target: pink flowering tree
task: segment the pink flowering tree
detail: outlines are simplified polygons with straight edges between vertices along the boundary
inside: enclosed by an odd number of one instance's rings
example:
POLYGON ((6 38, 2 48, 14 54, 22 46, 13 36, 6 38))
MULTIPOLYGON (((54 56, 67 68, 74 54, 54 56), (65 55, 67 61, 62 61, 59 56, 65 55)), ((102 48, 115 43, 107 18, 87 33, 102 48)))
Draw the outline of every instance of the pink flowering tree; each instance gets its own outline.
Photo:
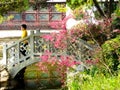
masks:
POLYGON ((56 71, 61 79, 61 82, 63 85, 66 79, 66 77, 67 71, 66 73, 67 69, 73 68, 71 67, 75 66, 73 65, 80 64, 80 62, 75 61, 75 58, 71 56, 66 55, 62 55, 58 57, 53 55, 51 52, 47 51, 40 57, 41 61, 41 63, 40 61, 37 65, 41 68, 39 69, 45 72, 49 72, 50 75, 53 75, 53 72, 51 71, 56 71))
POLYGON ((49 42, 50 49, 49 49, 40 57, 41 61, 41 62, 38 63, 39 68, 45 71, 50 71, 54 70, 57 71, 62 79, 61 78, 62 83, 64 83, 66 76, 66 74, 67 70, 71 68, 76 65, 80 65, 81 63, 85 65, 86 66, 91 67, 89 66, 96 65, 100 60, 100 58, 96 57, 98 58, 94 57, 95 53, 94 50, 101 50, 101 48, 98 48, 93 50, 93 46, 97 46, 101 47, 101 45, 105 42, 107 38, 105 37, 109 37, 109 30, 108 28, 110 27, 111 23, 110 24, 110 19, 105 20, 102 22, 98 22, 98 24, 94 24, 92 23, 87 19, 86 18, 88 17, 85 17, 85 21, 84 23, 80 23, 75 26, 70 30, 66 30, 66 21, 72 16, 69 16, 65 18, 61 21, 59 22, 51 22, 50 25, 52 28, 61 29, 63 29, 53 33, 43 35, 42 38, 47 42, 49 42), (99 37, 100 34, 100 39, 99 37), (106 36, 107 34, 108 36, 106 36))
MULTIPOLYGON (((50 23, 51 27, 53 28, 57 28, 57 29, 61 27, 62 29, 63 30, 58 30, 60 31, 56 33, 56 32, 48 34, 43 35, 42 37, 42 39, 43 37, 46 42, 49 42, 50 46, 53 49, 50 49, 46 51, 45 52, 40 58, 42 61, 38 63, 38 65, 42 70, 47 71, 57 70, 62 79, 62 82, 64 82, 66 73, 68 69, 72 68, 73 66, 81 64, 81 61, 84 62, 81 58, 81 52, 83 53, 84 52, 88 50, 89 49, 85 49, 85 46, 83 46, 80 42, 80 41, 83 36, 83 31, 85 30, 84 26, 85 26, 84 24, 78 27, 81 29, 73 29, 69 31, 67 30, 66 29, 65 25, 67 20, 72 17, 70 16, 71 17, 66 17, 63 21, 59 22, 54 22, 50 23), (84 47, 84 51, 81 51, 80 52, 81 46, 84 47)), ((88 53, 87 51, 86 53, 88 53)), ((84 55, 83 57, 85 57, 84 55)))
POLYGON ((51 74, 52 76, 52 71, 57 71, 59 74, 61 78, 61 83, 62 81, 63 85, 66 79, 67 70, 71 69, 72 67, 73 69, 73 66, 81 64, 81 61, 79 60, 77 60, 76 55, 78 54, 79 57, 79 54, 77 49, 77 46, 73 45, 73 43, 77 42, 77 37, 78 39, 77 35, 73 35, 73 32, 72 31, 70 32, 67 31, 65 25, 65 23, 67 19, 66 17, 63 21, 59 22, 53 22, 49 25, 51 25, 51 27, 56 28, 62 27, 63 30, 58 30, 60 31, 56 33, 56 32, 48 34, 46 34, 42 35, 42 38, 44 38, 45 42, 49 42, 50 46, 49 44, 50 49, 46 50, 43 54, 44 55, 40 56, 41 61, 37 64, 40 68, 42 70, 46 72, 48 72, 48 70, 51 74), (75 54, 75 49, 77 50, 77 54, 76 52, 75 54))

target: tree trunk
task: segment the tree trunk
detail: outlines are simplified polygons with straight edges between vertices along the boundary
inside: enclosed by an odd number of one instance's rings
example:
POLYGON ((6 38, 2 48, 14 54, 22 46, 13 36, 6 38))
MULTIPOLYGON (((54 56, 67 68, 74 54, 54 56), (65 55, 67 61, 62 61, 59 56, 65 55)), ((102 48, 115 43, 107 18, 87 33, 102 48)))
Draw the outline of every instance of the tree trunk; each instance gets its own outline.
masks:
POLYGON ((98 0, 93 0, 93 1, 95 5, 95 6, 100 14, 101 16, 106 17, 103 11, 100 7, 97 1, 98 0))

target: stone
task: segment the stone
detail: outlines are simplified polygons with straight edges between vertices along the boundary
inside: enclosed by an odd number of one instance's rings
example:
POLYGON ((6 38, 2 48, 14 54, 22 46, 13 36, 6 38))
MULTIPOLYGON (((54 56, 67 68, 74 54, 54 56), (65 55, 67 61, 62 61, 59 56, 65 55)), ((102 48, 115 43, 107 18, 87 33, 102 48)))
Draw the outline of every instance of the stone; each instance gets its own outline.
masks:
POLYGON ((0 84, 0 90, 6 90, 8 84, 9 74, 5 66, 0 64, 0 82, 1 86, 0 84))
POLYGON ((9 78, 9 74, 5 66, 4 65, 0 65, 0 82, 3 82, 8 80, 9 78))

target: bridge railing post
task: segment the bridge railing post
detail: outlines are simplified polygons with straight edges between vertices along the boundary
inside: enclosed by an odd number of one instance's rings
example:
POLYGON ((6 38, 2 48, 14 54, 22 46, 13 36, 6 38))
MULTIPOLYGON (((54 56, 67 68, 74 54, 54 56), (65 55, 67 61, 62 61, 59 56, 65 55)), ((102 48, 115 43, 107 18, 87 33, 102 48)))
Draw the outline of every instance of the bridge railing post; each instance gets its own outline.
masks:
POLYGON ((34 31, 30 31, 30 35, 31 35, 30 39, 31 51, 31 58, 34 58, 34 31))
POLYGON ((7 61, 7 48, 6 50, 7 44, 4 44, 3 47, 3 59, 4 63, 3 64, 7 65, 8 64, 7 61))
POLYGON ((39 34, 40 32, 40 30, 36 30, 36 34, 39 34))
POLYGON ((20 58, 20 42, 18 42, 17 45, 17 62, 19 62, 20 58))

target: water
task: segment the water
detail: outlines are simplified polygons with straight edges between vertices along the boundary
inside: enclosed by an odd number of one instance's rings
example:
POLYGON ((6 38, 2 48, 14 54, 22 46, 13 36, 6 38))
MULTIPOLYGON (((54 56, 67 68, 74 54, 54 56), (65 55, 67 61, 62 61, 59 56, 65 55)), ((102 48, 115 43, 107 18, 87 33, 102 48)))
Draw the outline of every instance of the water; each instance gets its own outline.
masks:
MULTIPOLYGON (((9 88, 4 90, 8 90, 60 90, 62 84, 61 83, 61 78, 58 76, 57 75, 59 74, 55 73, 54 73, 55 75, 52 74, 52 76, 48 74, 50 73, 40 73, 40 69, 36 66, 34 65, 30 65, 32 66, 28 66, 26 69, 26 67, 19 71, 19 72, 15 77, 14 79, 9 79, 8 82, 7 88, 9 88)), ((1 89, 1 86, 0 89, 1 90, 2 90, 4 89, 1 89)))
MULTIPOLYGON (((61 83, 61 78, 57 76, 57 73, 54 73, 55 75, 52 74, 52 76, 48 74, 50 73, 40 73, 40 69, 36 66, 34 65, 30 65, 32 66, 28 66, 26 69, 26 67, 19 71, 19 73, 13 78, 15 79, 10 79, 8 80, 7 89, 4 90, 8 90, 60 90, 62 84, 61 83)), ((1 90, 2 90, 4 89, 1 89, 1 86, 0 89, 1 90)))
POLYGON ((23 81, 22 82, 19 81, 18 83, 17 81, 12 81, 12 84, 10 85, 8 90, 60 90, 60 87, 57 87, 55 88, 55 87, 52 88, 52 87, 51 88, 48 88, 44 86, 43 87, 38 85, 39 85, 34 83, 34 81, 32 83, 31 82, 28 82, 26 83, 25 82, 23 83, 23 81), (12 85, 12 86, 11 85, 12 85))
POLYGON ((8 85, 9 89, 7 90, 60 90, 61 86, 62 85, 58 83, 57 86, 51 85, 53 84, 48 85, 46 84, 45 86, 45 82, 43 86, 41 83, 41 81, 36 80, 38 79, 31 80, 27 80, 19 78, 20 79, 15 80, 14 78, 14 80, 10 80, 9 83, 9 87, 8 85))

